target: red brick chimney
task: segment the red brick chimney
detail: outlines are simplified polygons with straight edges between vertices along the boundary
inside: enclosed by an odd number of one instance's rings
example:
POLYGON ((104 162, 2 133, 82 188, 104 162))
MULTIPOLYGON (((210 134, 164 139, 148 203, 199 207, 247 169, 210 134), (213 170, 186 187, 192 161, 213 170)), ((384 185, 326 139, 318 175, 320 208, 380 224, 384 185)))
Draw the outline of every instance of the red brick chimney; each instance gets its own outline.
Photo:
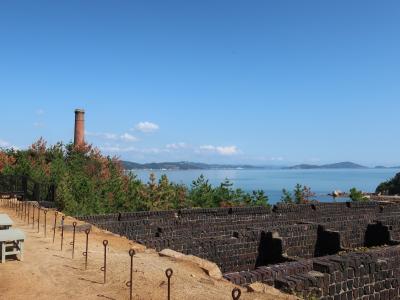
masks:
POLYGON ((84 117, 85 111, 82 109, 76 109, 75 112, 75 123, 74 142, 74 146, 80 146, 84 144, 85 143, 84 138, 84 117))

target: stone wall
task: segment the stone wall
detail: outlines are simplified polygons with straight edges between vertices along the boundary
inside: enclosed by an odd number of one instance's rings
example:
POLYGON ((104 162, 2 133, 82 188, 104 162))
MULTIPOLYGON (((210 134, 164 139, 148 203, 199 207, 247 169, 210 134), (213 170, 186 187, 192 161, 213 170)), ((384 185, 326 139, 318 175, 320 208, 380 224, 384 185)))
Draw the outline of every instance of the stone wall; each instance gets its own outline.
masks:
POLYGON ((388 244, 395 244, 400 234, 400 223, 397 218, 400 214, 400 205, 394 204, 381 205, 377 202, 366 202, 364 203, 327 203, 296 205, 277 205, 272 208, 232 208, 198 209, 174 211, 139 212, 83 217, 79 218, 105 229, 129 238, 159 251, 167 247, 186 254, 192 254, 216 262, 224 273, 230 272, 252 270, 256 267, 296 260, 334 254, 343 249, 388 244))
POLYGON ((236 284, 245 285, 258 281, 272 285, 283 291, 300 296, 306 299, 343 300, 354 300, 358 299, 371 300, 399 299, 400 261, 400 246, 394 246, 385 248, 372 250, 365 252, 356 252, 317 258, 267 267, 261 267, 251 271, 245 271, 229 274, 225 274, 225 278, 236 284))

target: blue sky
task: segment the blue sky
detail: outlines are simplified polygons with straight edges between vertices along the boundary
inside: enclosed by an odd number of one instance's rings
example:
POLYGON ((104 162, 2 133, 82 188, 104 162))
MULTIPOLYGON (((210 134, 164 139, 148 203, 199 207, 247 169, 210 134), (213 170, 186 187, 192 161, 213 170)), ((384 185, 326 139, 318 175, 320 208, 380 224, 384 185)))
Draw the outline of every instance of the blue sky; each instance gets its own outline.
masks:
POLYGON ((87 139, 106 153, 137 162, 189 160, 207 162, 264 164, 323 163, 349 160, 365 164, 400 164, 398 131, 400 104, 400 1, 185 1, 0 1, 0 89, 1 115, 0 146, 14 145, 22 149, 42 135, 50 143, 72 141, 74 108, 86 109, 87 139))

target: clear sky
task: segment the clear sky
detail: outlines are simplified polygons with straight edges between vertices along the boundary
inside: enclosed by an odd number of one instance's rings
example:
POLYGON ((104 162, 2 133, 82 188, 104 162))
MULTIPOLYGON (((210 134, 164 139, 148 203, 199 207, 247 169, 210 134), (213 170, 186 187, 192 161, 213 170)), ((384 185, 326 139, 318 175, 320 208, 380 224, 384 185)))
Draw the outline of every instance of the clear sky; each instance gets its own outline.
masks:
POLYGON ((370 165, 381 164, 400 164, 399 114, 400 110, 400 1, 392 1, 293 1, 226 1, 222 0, 180 1, 11 1, 1 0, 0 5, 0 90, 1 112, 0 146, 15 146, 23 148, 42 135, 50 143, 72 141, 74 108, 86 109, 87 139, 106 153, 139 162, 186 160, 208 162, 265 164, 324 163, 348 160, 370 165))

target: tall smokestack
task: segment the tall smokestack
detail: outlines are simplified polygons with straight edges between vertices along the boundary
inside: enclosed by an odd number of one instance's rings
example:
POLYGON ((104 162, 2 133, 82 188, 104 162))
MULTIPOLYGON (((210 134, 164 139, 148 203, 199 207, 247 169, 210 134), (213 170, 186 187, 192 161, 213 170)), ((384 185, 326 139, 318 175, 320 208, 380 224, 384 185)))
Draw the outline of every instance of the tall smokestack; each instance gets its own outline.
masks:
POLYGON ((74 142, 74 146, 80 146, 84 144, 84 117, 85 111, 82 109, 76 109, 75 112, 75 123, 74 142))

